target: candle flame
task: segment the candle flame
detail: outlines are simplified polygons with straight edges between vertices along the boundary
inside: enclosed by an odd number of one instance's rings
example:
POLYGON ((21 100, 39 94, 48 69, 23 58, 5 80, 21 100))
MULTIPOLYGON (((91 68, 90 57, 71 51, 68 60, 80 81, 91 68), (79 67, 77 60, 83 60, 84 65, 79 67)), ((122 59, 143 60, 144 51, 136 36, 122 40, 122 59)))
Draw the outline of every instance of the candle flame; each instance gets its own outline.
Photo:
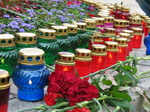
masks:
POLYGON ((112 54, 110 52, 109 57, 111 59, 113 59, 112 54))
POLYGON ((102 62, 102 58, 100 57, 98 60, 99 64, 100 63, 102 62))
POLYGON ((66 67, 62 70, 64 71, 68 71, 68 67, 66 67))
POLYGON ((136 36, 135 38, 137 41, 138 37, 138 36, 136 36))
POLYGON ((122 49, 120 47, 119 52, 122 53, 122 49))

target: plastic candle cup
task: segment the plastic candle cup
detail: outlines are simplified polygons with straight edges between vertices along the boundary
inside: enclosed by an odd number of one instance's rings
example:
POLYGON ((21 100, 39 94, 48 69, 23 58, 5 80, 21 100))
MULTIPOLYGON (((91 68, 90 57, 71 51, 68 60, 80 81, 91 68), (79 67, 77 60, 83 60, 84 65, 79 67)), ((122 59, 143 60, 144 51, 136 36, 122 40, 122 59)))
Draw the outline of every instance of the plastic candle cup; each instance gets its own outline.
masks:
POLYGON ((105 28, 113 28, 114 17, 108 16, 109 17, 105 17, 105 28))
POLYGON ((118 50, 119 48, 118 57, 118 61, 125 61, 127 56, 128 48, 127 40, 128 39, 124 38, 120 37, 122 38, 116 38, 116 42, 118 42, 118 50))
POLYGON ((107 51, 106 64, 106 68, 114 64, 116 64, 116 63, 118 60, 118 54, 119 50, 118 47, 118 43, 116 42, 110 41, 106 41, 105 43, 107 51))
POLYGON ((121 9, 122 5, 116 5, 115 18, 116 19, 121 19, 121 9))
POLYGON ((18 88, 18 94, 17 94, 19 99, 26 101, 37 101, 43 99, 44 95, 44 87, 47 85, 48 81, 48 77, 50 74, 49 70, 48 70, 44 64, 44 52, 42 49, 36 48, 24 48, 18 51, 19 55, 18 60, 18 64, 14 70, 12 76, 13 82, 18 88))
POLYGON ((121 16, 120 14, 121 18, 122 19, 129 20, 130 13, 130 9, 131 8, 125 6, 121 7, 121 16))
MULTIPOLYGON (((90 74, 91 62, 92 58, 91 57, 91 50, 79 48, 75 50, 75 60, 76 64, 75 67, 77 71, 78 75, 78 77, 82 77, 86 76, 90 74)), ((85 78, 83 79, 87 80, 90 78, 85 78)))
POLYGON ((16 49, 14 38, 14 36, 10 34, 0 34, 0 57, 2 61, 3 59, 3 63, 1 65, 0 63, 0 68, 8 71, 11 77, 12 75, 12 73, 17 64, 18 53, 16 49))
POLYGON ((45 54, 45 60, 46 64, 51 65, 53 65, 57 54, 59 51, 59 44, 57 42, 56 37, 55 35, 56 31, 52 29, 38 29, 38 34, 37 43, 37 47, 43 50, 44 50, 45 54))
POLYGON ((75 75, 76 77, 75 63, 75 55, 73 53, 67 52, 59 52, 58 55, 57 59, 55 63, 56 63, 55 66, 55 71, 68 71, 75 75))
POLYGON ((146 22, 144 30, 144 37, 146 37, 150 32, 150 20, 146 21, 146 22))
POLYGON ((15 40, 17 49, 19 50, 23 48, 31 48, 36 47, 36 34, 35 33, 23 32, 19 32, 21 33, 16 33, 15 36, 15 40))
POLYGON ((126 29, 131 30, 133 29, 131 28, 139 28, 143 29, 142 22, 142 18, 138 17, 130 17, 129 20, 129 27, 126 29))
POLYGON ((69 51, 70 52, 74 53, 76 48, 79 46, 79 42, 80 40, 77 35, 77 28, 78 26, 74 24, 67 23, 63 23, 63 25, 68 27, 68 39, 70 40, 71 44, 69 51))
POLYGON ((92 47, 91 53, 92 51, 91 56, 92 56, 91 69, 91 73, 92 73, 105 68, 106 60, 106 54, 107 56, 106 50, 106 46, 101 44, 93 44, 92 47))
POLYGON ((1 97, 0 104, 0 112, 7 112, 8 108, 9 97, 10 85, 11 85, 9 81, 9 73, 5 70, 0 69, 0 99, 1 97))
POLYGON ((133 44, 133 48, 141 48, 142 42, 142 40, 143 30, 139 28, 132 28, 133 32, 133 36, 134 36, 133 40, 134 40, 133 44))
POLYGON ((104 42, 107 41, 113 41, 113 38, 115 37, 109 37, 110 36, 116 36, 115 29, 113 28, 105 28, 105 31, 104 36, 106 37, 103 37, 104 42), (107 36, 108 36, 108 37, 107 37, 107 36))

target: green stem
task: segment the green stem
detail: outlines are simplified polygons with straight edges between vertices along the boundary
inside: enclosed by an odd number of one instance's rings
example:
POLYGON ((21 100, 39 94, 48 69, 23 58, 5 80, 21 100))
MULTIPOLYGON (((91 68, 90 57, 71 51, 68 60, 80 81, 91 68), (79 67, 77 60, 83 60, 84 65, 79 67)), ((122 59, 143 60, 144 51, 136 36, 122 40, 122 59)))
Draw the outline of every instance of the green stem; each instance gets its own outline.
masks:
POLYGON ((42 107, 33 107, 35 108, 24 109, 26 110, 18 111, 19 112, 23 112, 31 110, 43 110, 42 107))
POLYGON ((150 75, 145 76, 137 77, 137 79, 147 78, 150 77, 150 75))
POLYGON ((118 105, 115 109, 115 110, 112 111, 115 112, 116 112, 120 110, 120 107, 118 105))
POLYGON ((100 112, 104 112, 102 110, 102 107, 98 100, 94 98, 93 100, 98 104, 100 112))
POLYGON ((147 72, 143 72, 138 75, 136 75, 137 78, 141 76, 142 75, 149 73, 150 73, 150 71, 145 71, 147 72))
POLYGON ((56 69, 54 68, 53 67, 48 65, 49 64, 46 64, 44 65, 54 71, 56 69))
POLYGON ((107 107, 105 101, 104 100, 102 101, 104 106, 108 112, 110 112, 109 108, 107 107))

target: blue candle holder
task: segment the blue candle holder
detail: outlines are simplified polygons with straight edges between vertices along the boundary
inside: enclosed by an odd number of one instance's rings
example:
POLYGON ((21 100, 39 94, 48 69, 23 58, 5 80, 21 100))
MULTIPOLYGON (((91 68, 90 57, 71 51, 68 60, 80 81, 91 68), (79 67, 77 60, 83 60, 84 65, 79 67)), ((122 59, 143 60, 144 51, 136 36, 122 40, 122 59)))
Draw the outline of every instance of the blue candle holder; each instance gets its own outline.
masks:
POLYGON ((150 55, 150 32, 144 39, 144 45, 145 45, 147 49, 146 50, 146 55, 150 55))
POLYGON ((25 48, 20 50, 19 51, 19 55, 18 64, 14 71, 13 70, 12 78, 14 83, 18 88, 18 98, 22 100, 29 101, 37 101, 43 99, 44 95, 44 87, 47 85, 48 81, 48 77, 50 73, 49 71, 44 64, 44 51, 40 49, 36 48, 25 48))

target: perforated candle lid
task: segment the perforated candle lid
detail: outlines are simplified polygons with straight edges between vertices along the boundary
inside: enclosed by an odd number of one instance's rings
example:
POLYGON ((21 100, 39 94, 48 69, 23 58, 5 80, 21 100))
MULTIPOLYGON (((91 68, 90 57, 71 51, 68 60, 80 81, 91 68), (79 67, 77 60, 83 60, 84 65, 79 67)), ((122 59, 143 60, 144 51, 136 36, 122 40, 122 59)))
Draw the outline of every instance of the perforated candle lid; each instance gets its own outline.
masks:
POLYGON ((86 27, 89 28, 96 28, 96 20, 95 19, 87 18, 83 20, 87 25, 86 27))
POLYGON ((132 24, 142 24, 142 18, 136 17, 133 18, 133 17, 129 19, 129 23, 132 24))
POLYGON ((55 25, 51 26, 51 28, 56 30, 56 35, 67 35, 68 33, 68 27, 67 26, 59 25, 55 25))
POLYGON ((131 8, 124 6, 122 6, 121 9, 121 11, 128 11, 129 13, 130 9, 131 8))
POLYGON ((127 27, 129 25, 129 21, 121 19, 114 19, 114 26, 123 27, 127 27))
POLYGON ((18 58, 19 63, 27 65, 34 65, 43 64, 44 62, 44 51, 42 49, 36 48, 24 48, 18 51, 19 55, 19 60, 18 58))
POLYGON ((9 75, 9 74, 6 70, 0 69, 0 90, 7 89, 9 86, 10 88, 9 75))
POLYGON ((113 23, 114 21, 114 17, 110 16, 106 17, 105 18, 105 23, 113 23))
POLYGON ((93 55, 102 56, 106 56, 107 52, 106 54, 106 46, 101 44, 93 44, 92 47, 91 53, 92 52, 91 54, 93 55))
POLYGON ((75 50, 75 60, 88 61, 90 61, 92 59, 91 56, 91 50, 88 49, 78 48, 75 50))
POLYGON ((78 26, 78 30, 86 30, 86 25, 88 25, 84 22, 74 22, 72 23, 78 26))
POLYGON ((132 28, 133 32, 133 35, 142 35, 143 34, 143 30, 140 28, 132 28))
POLYGON ((106 41, 105 43, 107 51, 116 52, 118 52, 119 51, 118 47, 118 43, 113 41, 106 41))
POLYGON ((0 47, 8 47, 15 46, 14 37, 13 35, 9 34, 0 34, 0 47))
POLYGON ((105 28, 105 32, 104 35, 107 36, 107 35, 110 36, 115 36, 116 35, 115 30, 114 28, 105 28))
POLYGON ((118 46, 121 47, 127 47, 128 46, 127 43, 127 38, 119 37, 121 38, 117 38, 115 39, 117 43, 118 41, 118 46))
POLYGON ((65 65, 71 66, 75 65, 75 55, 73 53, 67 52, 59 52, 58 55, 58 57, 56 61, 56 64, 65 65))
POLYGON ((119 33, 119 36, 122 37, 127 38, 127 40, 130 36, 130 34, 128 33, 119 33))
POLYGON ((96 20, 96 24, 99 25, 104 25, 104 23, 105 19, 101 17, 91 17, 96 20))
POLYGON ((56 34, 56 30, 50 29, 44 29, 40 28, 42 29, 38 29, 38 38, 49 39, 56 39, 55 32, 56 34))
POLYGON ((65 23, 63 23, 63 25, 68 27, 68 33, 77 33, 77 28, 79 27, 75 24, 65 23))
POLYGON ((16 39, 16 43, 23 44, 35 44, 36 43, 36 39, 34 38, 36 38, 36 34, 34 33, 24 32, 20 32, 15 34, 16 38, 15 41, 16 39))

